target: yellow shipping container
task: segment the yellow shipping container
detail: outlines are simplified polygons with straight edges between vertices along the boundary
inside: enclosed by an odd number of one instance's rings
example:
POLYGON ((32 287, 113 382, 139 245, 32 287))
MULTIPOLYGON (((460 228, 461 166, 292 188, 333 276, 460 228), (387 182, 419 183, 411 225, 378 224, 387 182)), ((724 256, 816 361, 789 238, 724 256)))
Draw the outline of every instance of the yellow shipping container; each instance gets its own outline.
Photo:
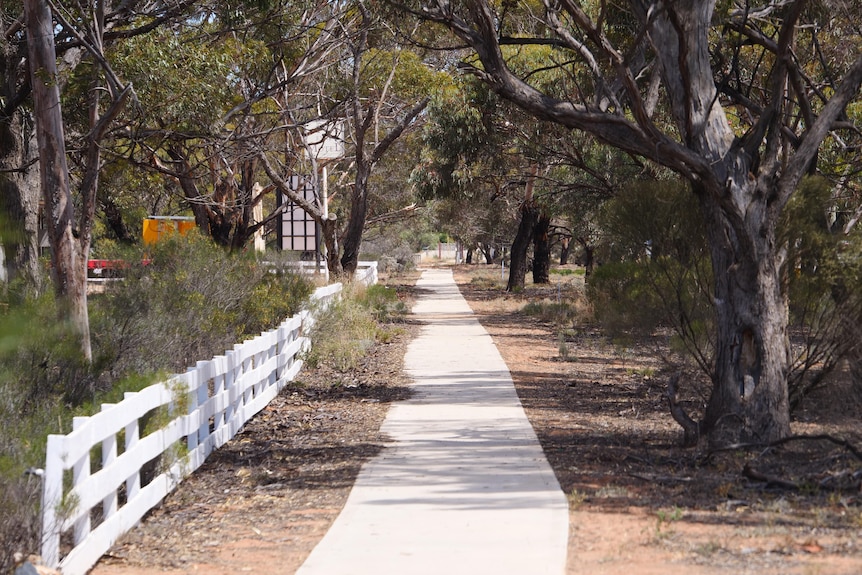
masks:
POLYGON ((143 220, 143 238, 144 244, 149 245, 154 243, 173 233, 178 233, 183 236, 195 227, 194 219, 190 217, 150 217, 143 220))

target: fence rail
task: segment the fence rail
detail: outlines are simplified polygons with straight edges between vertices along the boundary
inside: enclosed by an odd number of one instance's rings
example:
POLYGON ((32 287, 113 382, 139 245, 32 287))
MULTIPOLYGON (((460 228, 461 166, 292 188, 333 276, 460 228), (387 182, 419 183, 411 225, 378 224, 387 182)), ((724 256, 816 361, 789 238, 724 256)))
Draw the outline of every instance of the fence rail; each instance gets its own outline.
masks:
MULTIPOLYGON (((314 318, 312 311, 305 310, 270 330, 188 370, 136 393, 127 393, 119 404, 103 404, 98 414, 74 419, 71 434, 48 436, 42 498, 42 556, 47 565, 59 568, 64 575, 84 575, 122 534, 133 527, 186 477, 199 468, 210 454, 233 438, 248 420, 264 408, 299 371, 303 363, 299 355, 311 345, 306 333, 314 318)), ((318 288, 312 297, 318 310, 327 307, 342 291, 341 283, 318 288)), ((376 262, 362 262, 353 280, 368 285, 378 282, 376 262)))

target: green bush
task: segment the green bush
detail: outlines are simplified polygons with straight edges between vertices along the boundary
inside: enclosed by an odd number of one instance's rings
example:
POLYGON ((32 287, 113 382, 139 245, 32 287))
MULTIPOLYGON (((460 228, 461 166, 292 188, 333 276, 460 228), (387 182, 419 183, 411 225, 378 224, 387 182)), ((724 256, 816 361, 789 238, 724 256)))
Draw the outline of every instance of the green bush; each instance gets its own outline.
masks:
POLYGON ((551 322, 559 326, 571 323, 575 316, 576 312, 573 306, 567 302, 531 301, 521 309, 521 313, 525 315, 538 318, 543 321, 551 322))
POLYGON ((369 308, 359 303, 355 298, 345 294, 341 299, 333 303, 323 311, 316 314, 316 319, 310 334, 312 345, 305 358, 306 363, 311 367, 327 366, 341 373, 349 371, 357 367, 367 351, 375 342, 378 327, 369 308))
POLYGON ((297 313, 307 301, 313 290, 313 285, 300 275, 282 270, 273 270, 262 276, 260 280, 254 285, 248 298, 243 302, 242 311, 240 316, 244 322, 243 331, 244 335, 251 336, 273 328, 285 319, 297 313))
POLYGON ((794 362, 789 376, 790 406, 796 407, 808 393, 827 383, 827 377, 845 358, 849 360, 852 372, 862 356, 862 331, 859 327, 862 319, 862 238, 856 225, 846 234, 844 228, 856 206, 841 206, 842 199, 834 196, 832 184, 827 179, 812 177, 804 180, 786 207, 779 233, 779 241, 788 248, 784 274, 789 301, 791 333, 797 336, 791 339, 794 362))
POLYGON ((569 275, 583 276, 586 274, 585 269, 581 268, 574 269, 564 268, 552 268, 549 273, 552 275, 571 276, 569 275))
POLYGON ((391 321, 402 318, 408 311, 406 305, 399 299, 395 289, 379 284, 375 284, 364 289, 357 293, 356 298, 358 303, 368 309, 376 320, 380 322, 391 321))
POLYGON ((151 248, 145 259, 141 258, 128 269, 124 281, 118 283, 99 299, 98 316, 94 318, 94 340, 113 357, 112 370, 115 375, 138 372, 144 373, 158 370, 181 371, 195 362, 223 352, 237 342, 271 328, 298 311, 312 290, 311 284, 297 275, 270 266, 248 256, 231 254, 196 233, 184 237, 173 236, 151 248))
POLYGON ((589 279, 588 294, 595 316, 614 338, 647 335, 659 328, 671 328, 675 334, 672 340, 673 348, 696 360, 702 370, 709 374, 712 368, 713 346, 712 272, 710 259, 697 200, 684 184, 678 182, 657 181, 635 184, 606 204, 600 217, 601 226, 607 236, 599 256, 606 262, 597 268, 589 279))
MULTIPOLYGON (((588 292, 595 316, 614 338, 628 334, 647 334, 660 327, 672 328, 671 348, 694 360, 707 375, 712 374, 714 350, 714 311, 712 305, 713 275, 699 207, 695 196, 683 186, 663 181, 635 185, 605 205, 600 221, 607 237, 600 256, 607 263, 597 268, 589 281, 588 292)), ((858 232, 844 233, 843 226, 852 210, 842 209, 828 181, 810 177, 803 182, 784 211, 776 240, 788 249, 782 274, 789 305, 792 363, 787 383, 793 408, 810 392, 828 381, 827 376, 845 357, 852 364, 862 364, 862 332, 859 328, 862 309, 862 237, 858 232)))
POLYGON ((311 367, 325 366, 343 373, 357 368, 369 348, 377 341, 390 341, 399 329, 388 329, 385 325, 399 321, 408 311, 406 306, 398 297, 395 289, 379 284, 367 287, 354 285, 347 287, 342 293, 340 298, 325 309, 315 314, 315 322, 310 333, 312 347, 306 354, 305 361, 311 367))
POLYGON ((90 371, 85 368, 74 340, 57 320, 56 308, 50 295, 34 300, 18 299, 17 295, 6 292, 7 297, 0 308, 0 417, 6 424, 0 426, 0 573, 11 572, 14 552, 37 552, 39 547, 40 523, 39 507, 41 495, 39 477, 24 474, 29 467, 44 467, 46 435, 66 429, 71 418, 63 403, 69 387, 79 387, 81 379, 90 381, 90 371))

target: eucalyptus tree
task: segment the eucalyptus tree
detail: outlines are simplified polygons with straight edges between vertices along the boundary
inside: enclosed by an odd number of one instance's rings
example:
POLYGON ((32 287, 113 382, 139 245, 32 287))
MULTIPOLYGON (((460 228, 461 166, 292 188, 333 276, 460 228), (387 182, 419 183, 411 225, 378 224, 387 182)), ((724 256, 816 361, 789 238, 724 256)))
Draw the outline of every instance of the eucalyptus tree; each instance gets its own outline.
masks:
POLYGON ((168 187, 177 191, 195 216, 198 227, 221 244, 241 248, 255 231, 270 226, 291 203, 299 206, 320 224, 329 268, 334 273, 354 269, 367 213, 369 178, 373 168, 401 135, 408 131, 424 107, 424 92, 434 76, 414 52, 399 49, 380 20, 361 3, 299 2, 272 2, 238 5, 216 3, 197 18, 160 31, 159 35, 123 45, 117 55, 127 76, 136 79, 142 102, 141 113, 129 118, 128 138, 118 140, 116 154, 162 174, 168 187), (345 206, 321 196, 327 172, 315 154, 315 141, 323 130, 346 146, 347 158, 328 165, 338 182, 349 172, 354 182, 345 206), (313 198, 305 197, 296 180, 309 182, 316 193, 313 198), (262 221, 251 221, 253 206, 266 204, 262 221), (277 206, 271 197, 277 189, 290 201, 277 206), (345 256, 340 258, 340 239, 345 247, 345 256), (343 213, 350 214, 340 229, 343 213))
POLYGON ((522 289, 528 268, 528 248, 533 248, 533 283, 549 282, 550 253, 555 237, 575 238, 589 254, 597 240, 593 216, 601 203, 614 195, 621 182, 634 177, 649 178, 654 177, 645 166, 628 155, 599 144, 589 136, 573 138, 568 130, 525 114, 499 98, 474 79, 467 77, 452 89, 441 94, 432 101, 424 134, 424 150, 411 179, 422 197, 444 201, 445 219, 457 229, 454 234, 467 243, 488 244, 488 222, 507 221, 509 230, 500 235, 500 226, 495 226, 491 236, 502 237, 511 245, 508 289, 522 289), (534 166, 536 171, 531 190, 526 189, 534 166), (492 211, 504 216, 488 218, 492 211))
POLYGON ((817 169, 818 152, 825 142, 835 141, 848 152, 857 133, 845 110, 858 99, 862 75, 858 3, 840 0, 771 2, 659 1, 635 0, 626 3, 562 1, 520 4, 542 24, 541 33, 526 37, 511 33, 506 13, 509 3, 500 5, 482 0, 459 3, 432 1, 415 4, 417 16, 439 22, 473 50, 463 64, 502 96, 538 117, 592 134, 603 142, 673 170, 687 180, 701 207, 715 275, 716 353, 711 397, 697 431, 717 443, 776 440, 790 435, 787 381, 789 362, 787 295, 781 284, 786 249, 775 233, 784 208, 805 175, 817 169), (508 63, 516 45, 547 43, 558 49, 560 66, 570 71, 570 80, 554 89, 536 87, 543 70, 517 71, 508 63), (842 51, 823 59, 821 45, 841 37, 842 51))
POLYGON ((528 153, 526 140, 538 132, 536 120, 529 118, 526 127, 520 126, 514 114, 507 116, 504 103, 482 85, 468 79, 461 83, 439 92, 432 101, 423 137, 423 153, 410 179, 422 199, 440 201, 449 225, 442 229, 451 229, 452 234, 464 243, 480 245, 486 253, 490 246, 499 243, 511 245, 508 290, 523 289, 528 265, 528 250, 533 243, 536 224, 544 213, 535 190, 538 159, 528 153))
POLYGON ((261 41, 233 38, 219 38, 219 29, 207 20, 179 23, 118 47, 114 55, 123 74, 135 84, 141 104, 125 116, 126 130, 117 133, 112 150, 115 158, 123 160, 130 170, 151 170, 162 175, 164 187, 172 192, 175 199, 162 205, 163 212, 190 210, 200 231, 225 247, 241 247, 252 234, 252 209, 261 198, 255 184, 258 177, 254 143, 249 137, 259 129, 258 117, 243 108, 259 87, 260 68, 271 61, 271 54, 261 41))
MULTIPOLYGON (((38 256, 39 185, 38 146, 36 138, 27 36, 27 27, 24 16, 24 3, 9 0, 0 3, 0 116, 0 203, 9 216, 8 226, 16 230, 14 241, 6 240, 10 252, 6 263, 12 275, 18 274, 33 288, 39 290, 40 274, 38 256)), ((59 74, 54 78, 62 94, 70 75, 81 62, 96 61, 101 65, 108 63, 100 54, 103 49, 114 42, 145 33, 184 13, 193 0, 184 0, 168 3, 138 0, 130 2, 96 2, 88 7, 57 2, 52 3, 54 9, 47 12, 54 25, 51 29, 59 74)))
POLYGON ((355 3, 358 18, 355 22, 355 33, 349 35, 348 54, 349 76, 345 86, 346 117, 353 151, 353 168, 355 175, 350 193, 350 208, 345 230, 341 263, 345 272, 352 274, 357 266, 368 210, 369 184, 372 171, 397 140, 416 126, 430 99, 428 93, 433 86, 448 83, 448 75, 431 69, 422 61, 421 54, 402 47, 397 43, 397 35, 387 22, 361 1, 355 3))
POLYGON ((91 6, 51 4, 44 0, 26 0, 24 4, 24 23, 26 27, 28 82, 24 92, 32 91, 34 124, 39 150, 39 170, 52 262, 51 273, 61 312, 78 334, 82 354, 87 361, 91 361, 86 286, 86 276, 95 212, 95 200, 102 160, 101 151, 102 139, 133 92, 132 86, 117 77, 106 56, 106 46, 113 40, 145 33, 169 17, 181 13, 185 3, 176 3, 153 20, 151 14, 141 15, 135 8, 149 11, 153 7, 132 3, 115 5, 99 1, 91 6), (81 172, 75 181, 77 194, 73 194, 73 182, 66 154, 67 127, 61 104, 61 77, 57 64, 58 53, 65 53, 73 71, 79 63, 90 63, 88 110, 85 128, 78 138, 82 152, 81 172), (101 105, 103 91, 111 96, 108 106, 101 105), (58 43, 67 45, 58 50, 58 43))

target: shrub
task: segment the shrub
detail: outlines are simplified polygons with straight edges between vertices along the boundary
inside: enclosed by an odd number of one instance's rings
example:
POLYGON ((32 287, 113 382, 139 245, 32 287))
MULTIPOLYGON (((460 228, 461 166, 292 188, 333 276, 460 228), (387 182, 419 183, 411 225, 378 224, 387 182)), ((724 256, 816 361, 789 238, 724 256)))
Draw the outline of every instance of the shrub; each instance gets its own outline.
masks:
POLYGON ((778 239, 788 248, 785 271, 792 333, 797 336, 791 339, 794 362, 789 377, 791 407, 797 406, 807 394, 826 383, 827 377, 845 358, 849 360, 851 373, 862 355, 862 331, 859 327, 862 316, 862 239, 857 225, 843 229, 855 207, 840 206, 841 199, 834 195, 832 186, 826 179, 813 177, 805 179, 785 209, 778 239))
MULTIPOLYGON (((601 218, 607 237, 603 258, 607 261, 590 277, 588 291, 596 317, 614 336, 649 333, 659 327, 671 327, 675 334, 670 343, 674 349, 695 360, 705 374, 712 375, 714 319, 712 291, 713 275, 697 200, 684 186, 665 182, 653 182, 632 187, 606 205, 601 218)), ((827 382, 828 375, 847 357, 854 366, 862 355, 862 330, 858 329, 862 308, 862 239, 857 232, 844 233, 840 210, 829 183, 816 177, 804 180, 784 211, 777 239, 787 250, 782 287, 789 300, 792 363, 788 379, 791 407, 796 407, 808 393, 827 382)))
POLYGON ((700 211, 696 199, 686 186, 677 182, 651 182, 636 184, 605 205, 600 219, 607 236, 601 257, 607 262, 597 268, 589 279, 588 294, 596 317, 614 338, 649 334, 658 328, 667 327, 674 331, 673 347, 689 358, 693 358, 705 373, 711 374, 713 353, 712 270, 705 236, 700 221, 700 211))
POLYGON ((71 417, 63 412, 64 386, 78 382, 82 366, 77 346, 63 345, 64 331, 58 323, 53 298, 49 295, 37 300, 6 300, 0 308, 0 417, 5 423, 0 428, 0 573, 11 573, 14 553, 37 551, 40 543, 40 523, 39 508, 41 492, 39 477, 24 474, 28 468, 44 466, 46 433, 59 431, 58 425, 65 425, 71 417))
POLYGON ((124 281, 113 286, 99 301, 99 313, 93 333, 100 346, 113 357, 112 373, 147 372, 163 369, 178 372, 197 361, 222 352, 236 342, 270 328, 298 311, 312 289, 307 281, 287 271, 275 269, 248 256, 231 254, 195 233, 184 237, 172 236, 151 248, 143 263, 131 265, 124 281))
POLYGON ((571 323, 575 316, 576 312, 574 307, 567 302, 532 301, 527 304, 520 311, 525 315, 538 318, 542 321, 551 322, 559 326, 571 323))
POLYGON ((359 366, 368 349, 377 341, 390 341, 397 330, 386 329, 383 324, 398 321, 408 312, 405 304, 398 299, 397 292, 392 288, 378 284, 366 287, 351 285, 343 291, 340 299, 334 302, 326 309, 318 312, 310 334, 312 345, 304 360, 312 367, 326 366, 342 373, 350 371, 359 366))
POLYGON ((359 291, 356 295, 357 302, 369 310, 374 318, 380 322, 391 321, 402 318, 408 311, 406 305, 399 299, 395 289, 380 284, 376 284, 359 291))
POLYGON ((377 332, 377 325, 370 310, 361 304, 353 297, 346 295, 318 314, 310 334, 312 345, 304 360, 312 367, 326 366, 343 373, 356 368, 368 349, 373 345, 377 332))

